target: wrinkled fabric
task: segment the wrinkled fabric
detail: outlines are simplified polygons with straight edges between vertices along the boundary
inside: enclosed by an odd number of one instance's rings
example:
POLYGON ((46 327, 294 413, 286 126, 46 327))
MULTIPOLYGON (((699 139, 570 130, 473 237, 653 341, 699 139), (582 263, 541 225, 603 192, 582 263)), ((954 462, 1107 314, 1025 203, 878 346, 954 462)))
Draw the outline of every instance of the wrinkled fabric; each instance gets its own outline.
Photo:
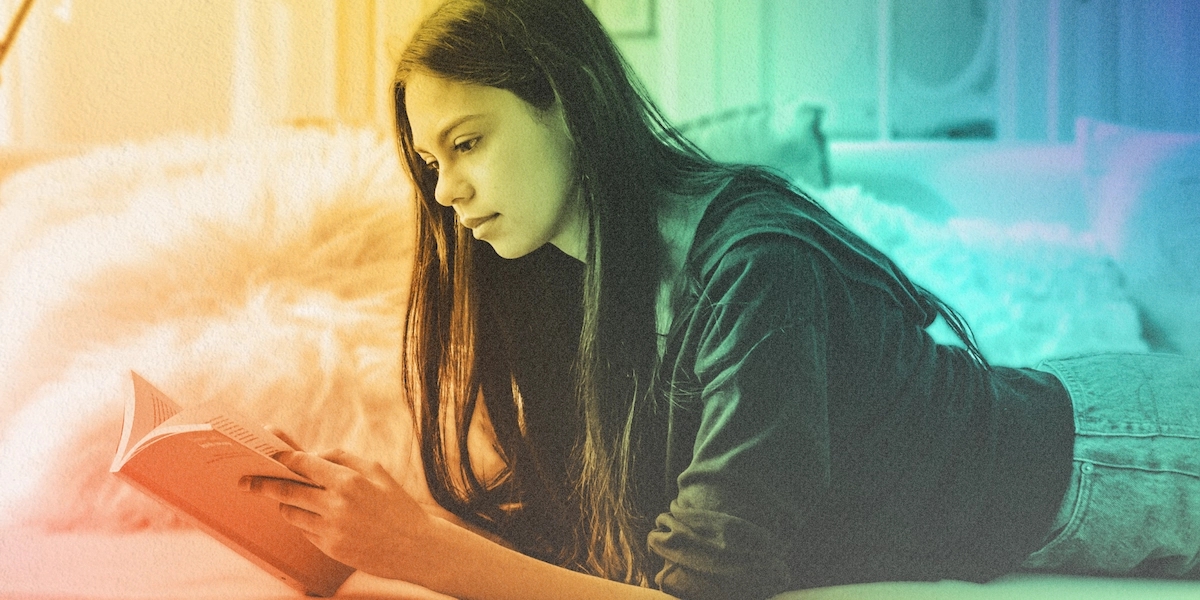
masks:
POLYGON ((986 371, 962 348, 937 345, 925 331, 933 315, 896 267, 806 199, 749 178, 735 179, 709 207, 694 240, 684 284, 678 286, 672 325, 664 345, 661 384, 666 440, 664 505, 646 511, 659 516, 647 544, 664 562, 656 581, 666 591, 682 598, 760 598, 791 589, 882 580, 990 579, 1015 568, 1046 534, 1069 482, 1073 428, 1070 402, 1058 380, 1046 372, 1001 368, 986 371))

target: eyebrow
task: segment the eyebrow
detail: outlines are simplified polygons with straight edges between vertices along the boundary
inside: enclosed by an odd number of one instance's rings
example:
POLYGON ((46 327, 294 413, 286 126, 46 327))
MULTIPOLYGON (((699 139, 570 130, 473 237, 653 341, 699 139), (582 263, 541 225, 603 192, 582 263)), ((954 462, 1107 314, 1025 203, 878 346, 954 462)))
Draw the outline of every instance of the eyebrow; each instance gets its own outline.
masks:
MULTIPOLYGON (((442 129, 440 133, 437 135, 436 142, 438 146, 443 146, 446 138, 452 131, 461 125, 471 120, 485 116, 481 114, 469 114, 458 118, 442 129)), ((428 153, 425 148, 413 148, 418 152, 428 153)))

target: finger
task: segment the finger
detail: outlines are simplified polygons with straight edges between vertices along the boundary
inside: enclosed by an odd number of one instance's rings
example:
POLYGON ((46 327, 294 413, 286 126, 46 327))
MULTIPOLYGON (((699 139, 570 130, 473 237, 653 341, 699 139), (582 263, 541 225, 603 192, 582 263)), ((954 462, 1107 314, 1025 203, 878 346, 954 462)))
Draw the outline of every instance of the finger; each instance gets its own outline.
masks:
POLYGON ((299 451, 303 451, 303 448, 289 435, 274 425, 265 425, 264 428, 270 433, 282 441, 294 450, 299 451))
POLYGON ((322 491, 318 488, 295 481, 268 477, 252 476, 244 476, 238 482, 239 489, 245 492, 260 495, 283 504, 289 505, 319 514, 321 503, 320 495, 322 491))
POLYGON ((316 534, 322 519, 320 515, 311 511, 289 504, 280 503, 279 510, 285 521, 301 530, 308 538, 310 534, 316 534))
POLYGON ((354 454, 338 449, 334 449, 319 453, 320 457, 332 463, 345 467, 372 478, 376 476, 385 476, 391 479, 391 476, 378 462, 369 460, 354 454))
POLYGON ((311 453, 294 451, 280 453, 275 457, 279 462, 294 472, 312 481, 321 486, 326 486, 335 481, 340 475, 344 475, 346 467, 311 453))

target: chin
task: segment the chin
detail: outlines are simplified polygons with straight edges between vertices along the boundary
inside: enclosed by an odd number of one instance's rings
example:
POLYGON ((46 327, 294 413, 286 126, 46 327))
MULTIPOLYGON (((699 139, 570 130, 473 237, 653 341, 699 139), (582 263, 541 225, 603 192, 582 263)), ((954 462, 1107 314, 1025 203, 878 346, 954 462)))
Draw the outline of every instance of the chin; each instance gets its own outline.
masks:
POLYGON ((502 242, 494 242, 486 240, 498 256, 505 259, 515 259, 523 257, 531 253, 538 248, 535 247, 527 247, 523 245, 506 244, 502 242))

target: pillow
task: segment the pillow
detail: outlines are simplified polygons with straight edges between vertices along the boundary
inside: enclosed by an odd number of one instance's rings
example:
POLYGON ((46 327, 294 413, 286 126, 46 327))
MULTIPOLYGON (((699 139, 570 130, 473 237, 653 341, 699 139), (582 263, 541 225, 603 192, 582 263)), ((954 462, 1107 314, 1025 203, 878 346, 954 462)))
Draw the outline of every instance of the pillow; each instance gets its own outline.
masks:
POLYGON ((680 129, 685 136, 713 159, 723 162, 762 165, 776 170, 795 182, 823 189, 830 185, 830 171, 826 141, 821 129, 822 107, 812 104, 795 102, 781 105, 762 104, 733 109, 681 124, 680 129))
POLYGON ((133 391, 128 371, 137 370, 183 406, 221 397, 262 422, 275 424, 311 450, 340 447, 378 461, 400 479, 422 476, 410 464, 413 439, 410 412, 399 391, 399 343, 412 258, 412 191, 390 138, 366 131, 279 129, 240 139, 184 137, 100 149, 76 158, 41 165, 6 182, 0 222, 14 228, 0 252, 0 404, 0 519, 52 530, 129 530, 181 526, 174 515, 107 472, 120 435, 124 403, 133 391))
MULTIPOLYGON (((1031 222, 1006 225, 992 220, 954 218, 941 222, 922 217, 907 208, 881 201, 859 187, 835 185, 816 196, 831 213, 866 240, 889 256, 914 282, 926 288, 960 312, 973 331, 982 353, 995 365, 1033 367, 1044 359, 1093 352, 1146 352, 1137 313, 1126 292, 1119 271, 1088 235, 1078 233, 1065 226, 1031 222)), ((958 343, 955 335, 940 319, 930 333, 942 343, 958 343)))
POLYGON ((1156 131, 1086 119, 1077 121, 1077 143, 1082 144, 1085 164, 1085 184, 1093 230, 1123 270, 1129 290, 1147 317, 1148 334, 1160 349, 1200 356, 1200 248, 1200 134, 1156 131))

